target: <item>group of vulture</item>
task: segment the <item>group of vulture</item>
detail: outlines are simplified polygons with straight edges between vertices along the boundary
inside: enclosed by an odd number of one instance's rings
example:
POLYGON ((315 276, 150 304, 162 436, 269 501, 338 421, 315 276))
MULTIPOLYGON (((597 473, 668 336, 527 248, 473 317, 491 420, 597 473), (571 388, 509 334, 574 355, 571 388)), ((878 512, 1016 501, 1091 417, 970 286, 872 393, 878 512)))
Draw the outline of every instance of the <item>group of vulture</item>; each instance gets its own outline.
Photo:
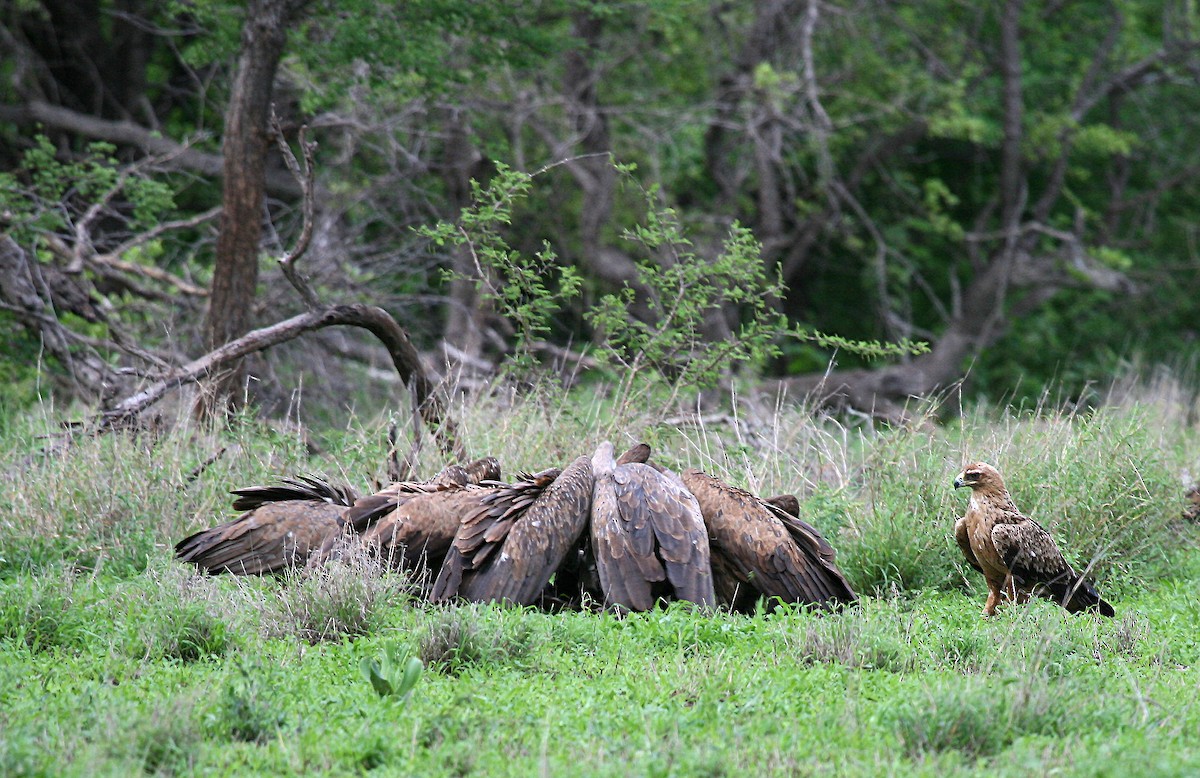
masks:
POLYGON ((175 546, 176 557, 208 573, 277 574, 301 565, 318 566, 348 554, 364 552, 412 575, 423 595, 432 601, 503 602, 554 609, 599 606, 619 611, 646 611, 667 600, 688 600, 702 607, 752 613, 760 604, 794 603, 832 610, 857 602, 857 596, 836 564, 834 550, 816 529, 799 517, 799 503, 792 494, 763 499, 692 468, 677 474, 650 460, 650 446, 639 444, 617 457, 612 443, 604 442, 592 456, 580 456, 564 468, 518 474, 513 482, 502 482, 499 463, 492 457, 447 467, 429 480, 397 482, 365 497, 305 475, 278 484, 237 489, 233 509, 245 512, 238 518, 187 537, 175 546))

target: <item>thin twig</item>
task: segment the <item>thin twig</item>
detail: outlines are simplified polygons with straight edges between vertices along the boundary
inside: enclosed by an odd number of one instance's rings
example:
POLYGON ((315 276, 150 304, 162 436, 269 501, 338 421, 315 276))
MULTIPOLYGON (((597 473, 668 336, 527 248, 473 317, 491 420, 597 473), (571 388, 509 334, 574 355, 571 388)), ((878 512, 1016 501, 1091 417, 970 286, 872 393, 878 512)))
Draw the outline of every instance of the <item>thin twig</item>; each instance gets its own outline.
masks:
POLYGON ((297 270, 295 264, 306 252, 311 242, 315 209, 314 186, 315 169, 312 161, 317 142, 307 140, 307 125, 301 126, 297 135, 304 162, 302 169, 285 137, 279 120, 272 107, 270 123, 276 143, 287 166, 301 187, 302 193, 303 225, 295 246, 277 261, 281 270, 311 310, 321 307, 321 302, 306 280, 297 270))

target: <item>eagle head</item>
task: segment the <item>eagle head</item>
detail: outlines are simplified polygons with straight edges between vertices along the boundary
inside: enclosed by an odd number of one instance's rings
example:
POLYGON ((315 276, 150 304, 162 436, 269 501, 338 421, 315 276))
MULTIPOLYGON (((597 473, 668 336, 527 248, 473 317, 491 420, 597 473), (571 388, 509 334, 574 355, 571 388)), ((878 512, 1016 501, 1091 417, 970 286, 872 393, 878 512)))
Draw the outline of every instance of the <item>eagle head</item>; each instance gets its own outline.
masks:
POLYGON ((965 467, 958 475, 953 482, 954 488, 969 487, 973 490, 992 490, 999 491, 1004 489, 1003 479, 998 470, 994 467, 984 462, 978 462, 965 467))

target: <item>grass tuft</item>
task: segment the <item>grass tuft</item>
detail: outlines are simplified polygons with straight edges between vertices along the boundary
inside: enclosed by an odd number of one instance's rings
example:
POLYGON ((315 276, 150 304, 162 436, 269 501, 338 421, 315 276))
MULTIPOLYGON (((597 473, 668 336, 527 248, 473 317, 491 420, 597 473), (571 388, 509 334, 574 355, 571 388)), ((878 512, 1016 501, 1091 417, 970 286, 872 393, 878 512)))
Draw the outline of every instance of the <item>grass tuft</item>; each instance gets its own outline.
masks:
POLYGON ((278 589, 274 598, 269 597, 262 603, 261 628, 265 637, 293 636, 310 644, 339 641, 368 635, 381 624, 382 611, 387 607, 408 601, 412 585, 405 577, 388 571, 382 563, 362 553, 348 556, 319 568, 301 568, 292 572, 278 589))
POLYGON ((519 609, 504 609, 499 620, 483 618, 484 608, 480 606, 459 606, 435 612, 417 641, 417 655, 427 667, 447 675, 456 675, 473 666, 519 662, 529 654, 533 642, 531 629, 525 621, 511 617, 525 612, 519 609))
POLYGON ((57 648, 78 649, 86 643, 88 636, 89 620, 76 603, 76 576, 69 572, 43 578, 23 576, 0 584, 0 640, 10 639, 23 644, 33 651, 43 651, 57 648))

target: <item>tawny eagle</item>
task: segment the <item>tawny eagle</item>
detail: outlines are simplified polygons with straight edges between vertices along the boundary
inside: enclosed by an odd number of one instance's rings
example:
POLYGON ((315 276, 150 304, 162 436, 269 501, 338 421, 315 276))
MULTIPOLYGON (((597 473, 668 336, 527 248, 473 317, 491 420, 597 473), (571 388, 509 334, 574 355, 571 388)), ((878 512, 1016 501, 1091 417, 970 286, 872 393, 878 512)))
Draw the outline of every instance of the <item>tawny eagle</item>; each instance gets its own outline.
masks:
POLYGON ((983 574, 989 590, 983 612, 983 616, 992 616, 1002 598, 1022 604, 1032 594, 1047 597, 1073 613, 1085 610, 1095 611, 1106 617, 1114 617, 1114 608, 1099 595, 1092 583, 1076 572, 1066 560, 1050 534, 1038 523, 1020 512, 1009 495, 1000 472, 989 464, 981 462, 966 466, 954 480, 954 488, 968 487, 972 491, 967 513, 955 523, 955 538, 969 565, 983 574))

